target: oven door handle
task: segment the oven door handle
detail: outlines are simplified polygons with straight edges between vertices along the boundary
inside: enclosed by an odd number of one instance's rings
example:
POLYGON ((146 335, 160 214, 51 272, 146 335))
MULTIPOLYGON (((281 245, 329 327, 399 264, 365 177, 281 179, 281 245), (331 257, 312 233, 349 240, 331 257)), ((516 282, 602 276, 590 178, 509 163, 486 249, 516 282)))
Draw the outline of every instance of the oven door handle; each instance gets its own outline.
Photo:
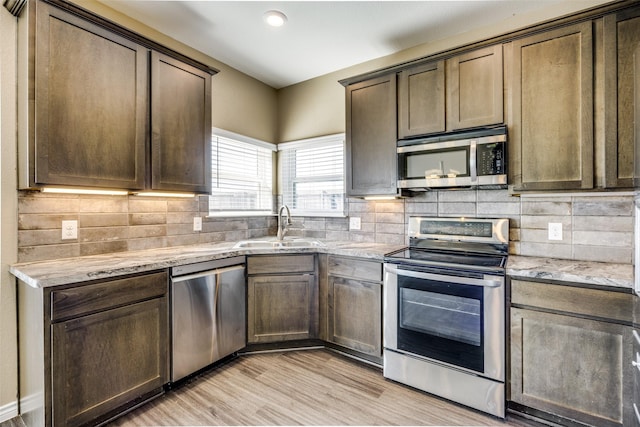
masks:
POLYGON ((460 284, 497 288, 503 285, 503 277, 489 276, 495 278, 495 280, 485 279, 476 279, 456 276, 435 274, 402 269, 398 269, 395 265, 384 264, 384 268, 386 272, 397 275, 411 277, 419 279, 423 279, 460 284))

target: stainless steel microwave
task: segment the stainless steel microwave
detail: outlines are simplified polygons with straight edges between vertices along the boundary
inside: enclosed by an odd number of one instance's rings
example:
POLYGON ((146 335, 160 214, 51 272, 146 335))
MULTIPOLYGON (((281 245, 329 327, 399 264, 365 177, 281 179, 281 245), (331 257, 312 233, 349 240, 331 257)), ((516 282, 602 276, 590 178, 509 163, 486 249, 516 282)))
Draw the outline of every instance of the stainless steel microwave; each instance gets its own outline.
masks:
POLYGON ((502 126, 497 128, 483 129, 462 133, 443 135, 413 140, 400 140, 397 147, 398 173, 398 188, 413 190, 462 187, 478 187, 507 188, 507 136, 506 127, 502 126))

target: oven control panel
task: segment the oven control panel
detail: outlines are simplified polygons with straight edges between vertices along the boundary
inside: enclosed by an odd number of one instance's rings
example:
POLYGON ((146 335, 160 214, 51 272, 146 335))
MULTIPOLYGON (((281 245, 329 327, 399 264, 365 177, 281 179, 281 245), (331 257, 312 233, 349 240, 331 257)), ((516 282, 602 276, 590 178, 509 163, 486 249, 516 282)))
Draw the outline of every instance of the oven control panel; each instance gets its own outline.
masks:
POLYGON ((492 237, 492 224, 485 222, 448 220, 442 221, 438 221, 422 220, 420 223, 420 234, 445 235, 449 236, 488 237, 492 237))
POLYGON ((463 241, 485 243, 508 243, 509 219, 471 218, 451 218, 429 217, 410 217, 408 227, 409 237, 416 238, 434 239, 456 241, 463 241))

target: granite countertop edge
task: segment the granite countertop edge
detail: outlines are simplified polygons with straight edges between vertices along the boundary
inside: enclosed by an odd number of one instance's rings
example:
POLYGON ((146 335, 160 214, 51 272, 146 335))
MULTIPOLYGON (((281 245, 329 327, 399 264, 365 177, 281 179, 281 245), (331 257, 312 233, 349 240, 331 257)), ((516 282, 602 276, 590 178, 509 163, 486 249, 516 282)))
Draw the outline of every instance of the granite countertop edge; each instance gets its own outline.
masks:
POLYGON ((252 255, 322 253, 363 258, 382 261, 385 254, 396 250, 403 249, 404 245, 334 241, 323 241, 323 246, 278 248, 233 248, 236 242, 210 243, 95 255, 14 264, 9 267, 9 272, 21 281, 34 288, 44 288, 111 278, 124 275, 141 273, 183 265, 237 256, 252 255))
MULTIPOLYGON (((44 261, 19 263, 10 266, 9 272, 26 284, 34 288, 44 288, 85 282, 164 269, 182 265, 238 256, 252 255, 321 253, 335 255, 356 257, 382 261, 386 253, 401 249, 404 245, 342 241, 323 241, 324 246, 280 248, 275 249, 261 248, 233 248, 236 242, 210 243, 86 256, 44 261)), ((520 279, 539 279, 588 285, 632 290, 634 286, 634 265, 628 264, 567 260, 551 258, 510 255, 506 268, 507 275, 520 279)))
POLYGON ((632 264, 612 263, 590 261, 568 260, 564 259, 510 255, 507 264, 506 273, 513 278, 524 279, 539 279, 581 285, 615 288, 631 291, 634 287, 634 268, 632 264))

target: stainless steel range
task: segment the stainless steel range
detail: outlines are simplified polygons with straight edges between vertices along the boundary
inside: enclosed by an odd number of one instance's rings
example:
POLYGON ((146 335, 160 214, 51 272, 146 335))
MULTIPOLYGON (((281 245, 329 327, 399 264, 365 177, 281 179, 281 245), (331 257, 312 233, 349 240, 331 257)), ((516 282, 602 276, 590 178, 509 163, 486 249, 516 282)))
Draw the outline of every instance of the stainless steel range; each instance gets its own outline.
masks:
POLYGON ((388 378, 491 414, 501 418, 505 418, 505 268, 508 250, 509 219, 446 218, 410 217, 408 227, 410 247, 385 255, 384 277, 384 376, 388 378))

